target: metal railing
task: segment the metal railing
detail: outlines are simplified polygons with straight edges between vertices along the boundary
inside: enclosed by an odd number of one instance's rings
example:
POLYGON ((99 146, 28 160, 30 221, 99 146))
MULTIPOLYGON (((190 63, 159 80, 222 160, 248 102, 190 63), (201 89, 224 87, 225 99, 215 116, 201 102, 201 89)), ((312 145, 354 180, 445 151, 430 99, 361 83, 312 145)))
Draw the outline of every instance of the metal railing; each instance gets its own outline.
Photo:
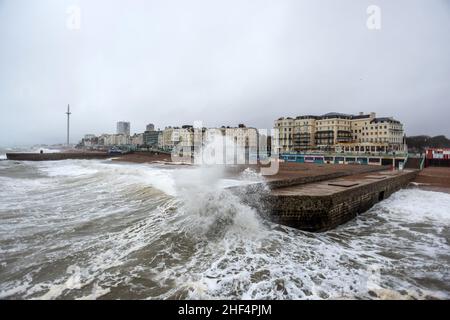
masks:
POLYGON ((359 153, 341 152, 330 152, 310 151, 306 151, 304 152, 296 152, 282 153, 280 154, 288 156, 291 155, 314 155, 321 156, 344 157, 377 157, 402 158, 407 157, 407 153, 400 153, 394 152, 396 153, 390 152, 386 153, 382 152, 359 153))
POLYGON ((423 170, 425 162, 425 157, 424 155, 421 159, 420 166, 420 170, 423 170))

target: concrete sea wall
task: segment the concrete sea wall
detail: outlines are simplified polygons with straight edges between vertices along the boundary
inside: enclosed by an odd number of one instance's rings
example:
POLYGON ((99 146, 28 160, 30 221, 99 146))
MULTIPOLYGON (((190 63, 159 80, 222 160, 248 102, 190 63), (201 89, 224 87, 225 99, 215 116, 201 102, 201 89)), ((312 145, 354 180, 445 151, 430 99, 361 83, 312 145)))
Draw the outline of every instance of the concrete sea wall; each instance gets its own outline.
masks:
POLYGON ((102 159, 111 158, 112 156, 107 153, 94 152, 90 153, 82 152, 79 153, 76 152, 72 153, 14 153, 10 153, 6 154, 8 160, 21 161, 51 161, 73 159, 102 159))

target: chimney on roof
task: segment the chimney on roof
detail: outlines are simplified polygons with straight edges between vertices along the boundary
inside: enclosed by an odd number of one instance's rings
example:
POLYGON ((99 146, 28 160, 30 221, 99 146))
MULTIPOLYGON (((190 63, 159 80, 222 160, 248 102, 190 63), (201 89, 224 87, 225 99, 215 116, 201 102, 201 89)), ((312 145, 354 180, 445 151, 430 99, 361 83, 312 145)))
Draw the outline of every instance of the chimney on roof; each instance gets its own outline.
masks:
POLYGON ((361 116, 364 115, 364 112, 359 112, 360 117, 361 116))
POLYGON ((375 118, 376 117, 376 113, 375 112, 371 112, 370 115, 371 118, 375 118))

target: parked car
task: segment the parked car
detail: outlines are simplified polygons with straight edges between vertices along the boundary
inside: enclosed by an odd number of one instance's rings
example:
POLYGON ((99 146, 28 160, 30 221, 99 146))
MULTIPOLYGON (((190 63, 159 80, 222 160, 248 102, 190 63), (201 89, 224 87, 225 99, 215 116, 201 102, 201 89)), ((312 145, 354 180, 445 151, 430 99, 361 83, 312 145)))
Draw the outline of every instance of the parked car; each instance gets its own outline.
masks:
POLYGON ((109 155, 121 155, 125 153, 120 149, 115 147, 114 147, 113 147, 109 149, 108 152, 109 155))

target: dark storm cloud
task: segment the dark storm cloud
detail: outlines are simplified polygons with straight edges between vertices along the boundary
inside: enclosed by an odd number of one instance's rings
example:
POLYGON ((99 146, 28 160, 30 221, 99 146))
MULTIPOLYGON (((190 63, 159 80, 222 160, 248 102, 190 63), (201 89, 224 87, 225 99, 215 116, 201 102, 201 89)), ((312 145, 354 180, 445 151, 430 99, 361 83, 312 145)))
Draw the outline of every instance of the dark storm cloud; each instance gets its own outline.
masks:
POLYGON ((262 128, 271 127, 276 117, 306 114, 319 114, 331 111, 347 112, 374 111, 383 116, 393 116, 404 122, 408 134, 450 134, 449 120, 450 82, 450 46, 448 39, 450 28, 450 7, 446 0, 364 1, 359 0, 327 1, 274 0, 214 1, 49 1, 2 0, 0 7, 0 145, 64 142, 65 135, 65 109, 68 102, 73 108, 72 124, 74 141, 86 133, 114 132, 116 120, 131 120, 133 133, 143 131, 146 123, 151 122, 160 128, 202 120, 206 126, 246 124, 262 128), (381 7, 381 30, 369 30, 366 25, 368 6, 373 4, 381 7), (81 9, 81 27, 78 31, 67 28, 67 8, 73 5, 81 9))

